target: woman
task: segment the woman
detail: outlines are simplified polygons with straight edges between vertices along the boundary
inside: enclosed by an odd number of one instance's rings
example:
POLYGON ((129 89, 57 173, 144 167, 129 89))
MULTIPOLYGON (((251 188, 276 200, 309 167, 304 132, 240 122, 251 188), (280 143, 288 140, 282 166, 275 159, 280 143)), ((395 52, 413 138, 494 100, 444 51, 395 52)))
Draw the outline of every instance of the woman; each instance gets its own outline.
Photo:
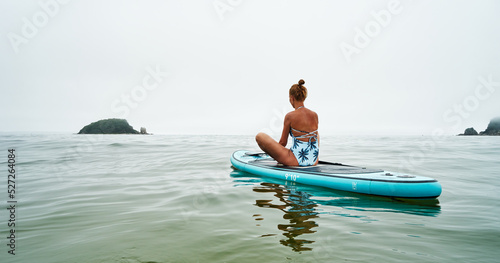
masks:
POLYGON ((256 140, 260 148, 278 162, 288 166, 306 166, 317 165, 319 158, 319 153, 318 116, 315 112, 305 108, 304 101, 307 96, 307 89, 302 85, 306 82, 302 79, 296 84, 292 85, 289 91, 289 97, 291 105, 295 110, 285 115, 283 131, 279 143, 263 132, 256 135, 256 140), (287 150, 288 134, 292 137, 293 143, 291 148, 287 150))

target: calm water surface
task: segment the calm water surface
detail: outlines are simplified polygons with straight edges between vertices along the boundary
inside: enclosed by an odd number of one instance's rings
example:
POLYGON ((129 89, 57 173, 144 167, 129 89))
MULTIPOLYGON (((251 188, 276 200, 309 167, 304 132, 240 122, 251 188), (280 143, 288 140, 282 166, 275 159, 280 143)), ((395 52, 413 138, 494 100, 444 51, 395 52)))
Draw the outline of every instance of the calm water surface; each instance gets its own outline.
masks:
POLYGON ((115 135, 29 134, 19 135, 2 133, 0 137, 0 162, 4 172, 1 180, 0 245, 0 262, 350 262, 498 262, 500 253, 500 137, 374 137, 322 136, 320 159, 361 166, 413 173, 435 178, 442 184, 443 193, 437 200, 428 202, 418 201, 413 202, 355 194, 304 185, 291 185, 279 180, 256 176, 231 169, 229 158, 232 152, 241 149, 257 150, 252 136, 147 136, 115 135), (10 147, 16 149, 16 255, 8 254, 9 219, 7 187, 7 151, 10 147))

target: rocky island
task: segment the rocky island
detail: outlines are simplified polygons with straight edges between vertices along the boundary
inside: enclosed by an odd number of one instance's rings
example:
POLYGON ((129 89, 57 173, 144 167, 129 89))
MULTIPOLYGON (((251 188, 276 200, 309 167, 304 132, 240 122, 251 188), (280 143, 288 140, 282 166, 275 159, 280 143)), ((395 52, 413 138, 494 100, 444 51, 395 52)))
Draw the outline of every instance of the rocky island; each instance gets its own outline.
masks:
POLYGON ((500 117, 496 117, 490 121, 486 130, 478 133, 475 129, 471 127, 466 129, 463 134, 459 134, 459 136, 477 135, 494 136, 500 136, 500 117))
POLYGON ((134 130, 132 126, 124 119, 117 119, 114 118, 110 119, 106 119, 97 121, 85 126, 80 130, 78 134, 147 134, 145 128, 141 128, 141 132, 134 130))

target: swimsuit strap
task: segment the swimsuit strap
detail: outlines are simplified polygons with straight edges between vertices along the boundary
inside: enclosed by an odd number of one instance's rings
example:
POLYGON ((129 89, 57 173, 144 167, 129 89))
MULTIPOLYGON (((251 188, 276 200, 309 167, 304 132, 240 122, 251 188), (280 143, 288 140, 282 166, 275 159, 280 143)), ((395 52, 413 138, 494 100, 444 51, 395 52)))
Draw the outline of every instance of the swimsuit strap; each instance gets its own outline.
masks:
POLYGON ((292 128, 291 127, 290 134, 291 136, 296 139, 305 138, 313 139, 317 140, 317 134, 318 130, 313 131, 311 132, 307 132, 299 130, 292 128), (303 133, 305 134, 298 136, 294 136, 292 131, 303 133))

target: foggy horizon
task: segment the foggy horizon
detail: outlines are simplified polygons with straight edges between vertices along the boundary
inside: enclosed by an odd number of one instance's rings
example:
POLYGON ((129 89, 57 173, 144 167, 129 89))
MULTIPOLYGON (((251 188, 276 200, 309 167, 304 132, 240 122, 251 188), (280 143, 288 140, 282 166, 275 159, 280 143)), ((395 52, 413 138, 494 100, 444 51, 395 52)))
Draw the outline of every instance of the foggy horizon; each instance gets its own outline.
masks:
POLYGON ((143 126, 152 134, 220 134, 249 135, 264 131, 276 137, 281 133, 284 114, 292 109, 288 101, 288 89, 300 79, 304 79, 309 95, 304 104, 319 114, 321 135, 452 135, 463 133, 466 128, 473 127, 479 132, 485 130, 490 120, 500 116, 500 16, 500 3, 495 1, 307 1, 141 1, 81 1, 44 0, 40 1, 0 1, 1 62, 1 132, 53 132, 76 133, 86 125, 102 119, 124 118, 137 130, 143 126))

